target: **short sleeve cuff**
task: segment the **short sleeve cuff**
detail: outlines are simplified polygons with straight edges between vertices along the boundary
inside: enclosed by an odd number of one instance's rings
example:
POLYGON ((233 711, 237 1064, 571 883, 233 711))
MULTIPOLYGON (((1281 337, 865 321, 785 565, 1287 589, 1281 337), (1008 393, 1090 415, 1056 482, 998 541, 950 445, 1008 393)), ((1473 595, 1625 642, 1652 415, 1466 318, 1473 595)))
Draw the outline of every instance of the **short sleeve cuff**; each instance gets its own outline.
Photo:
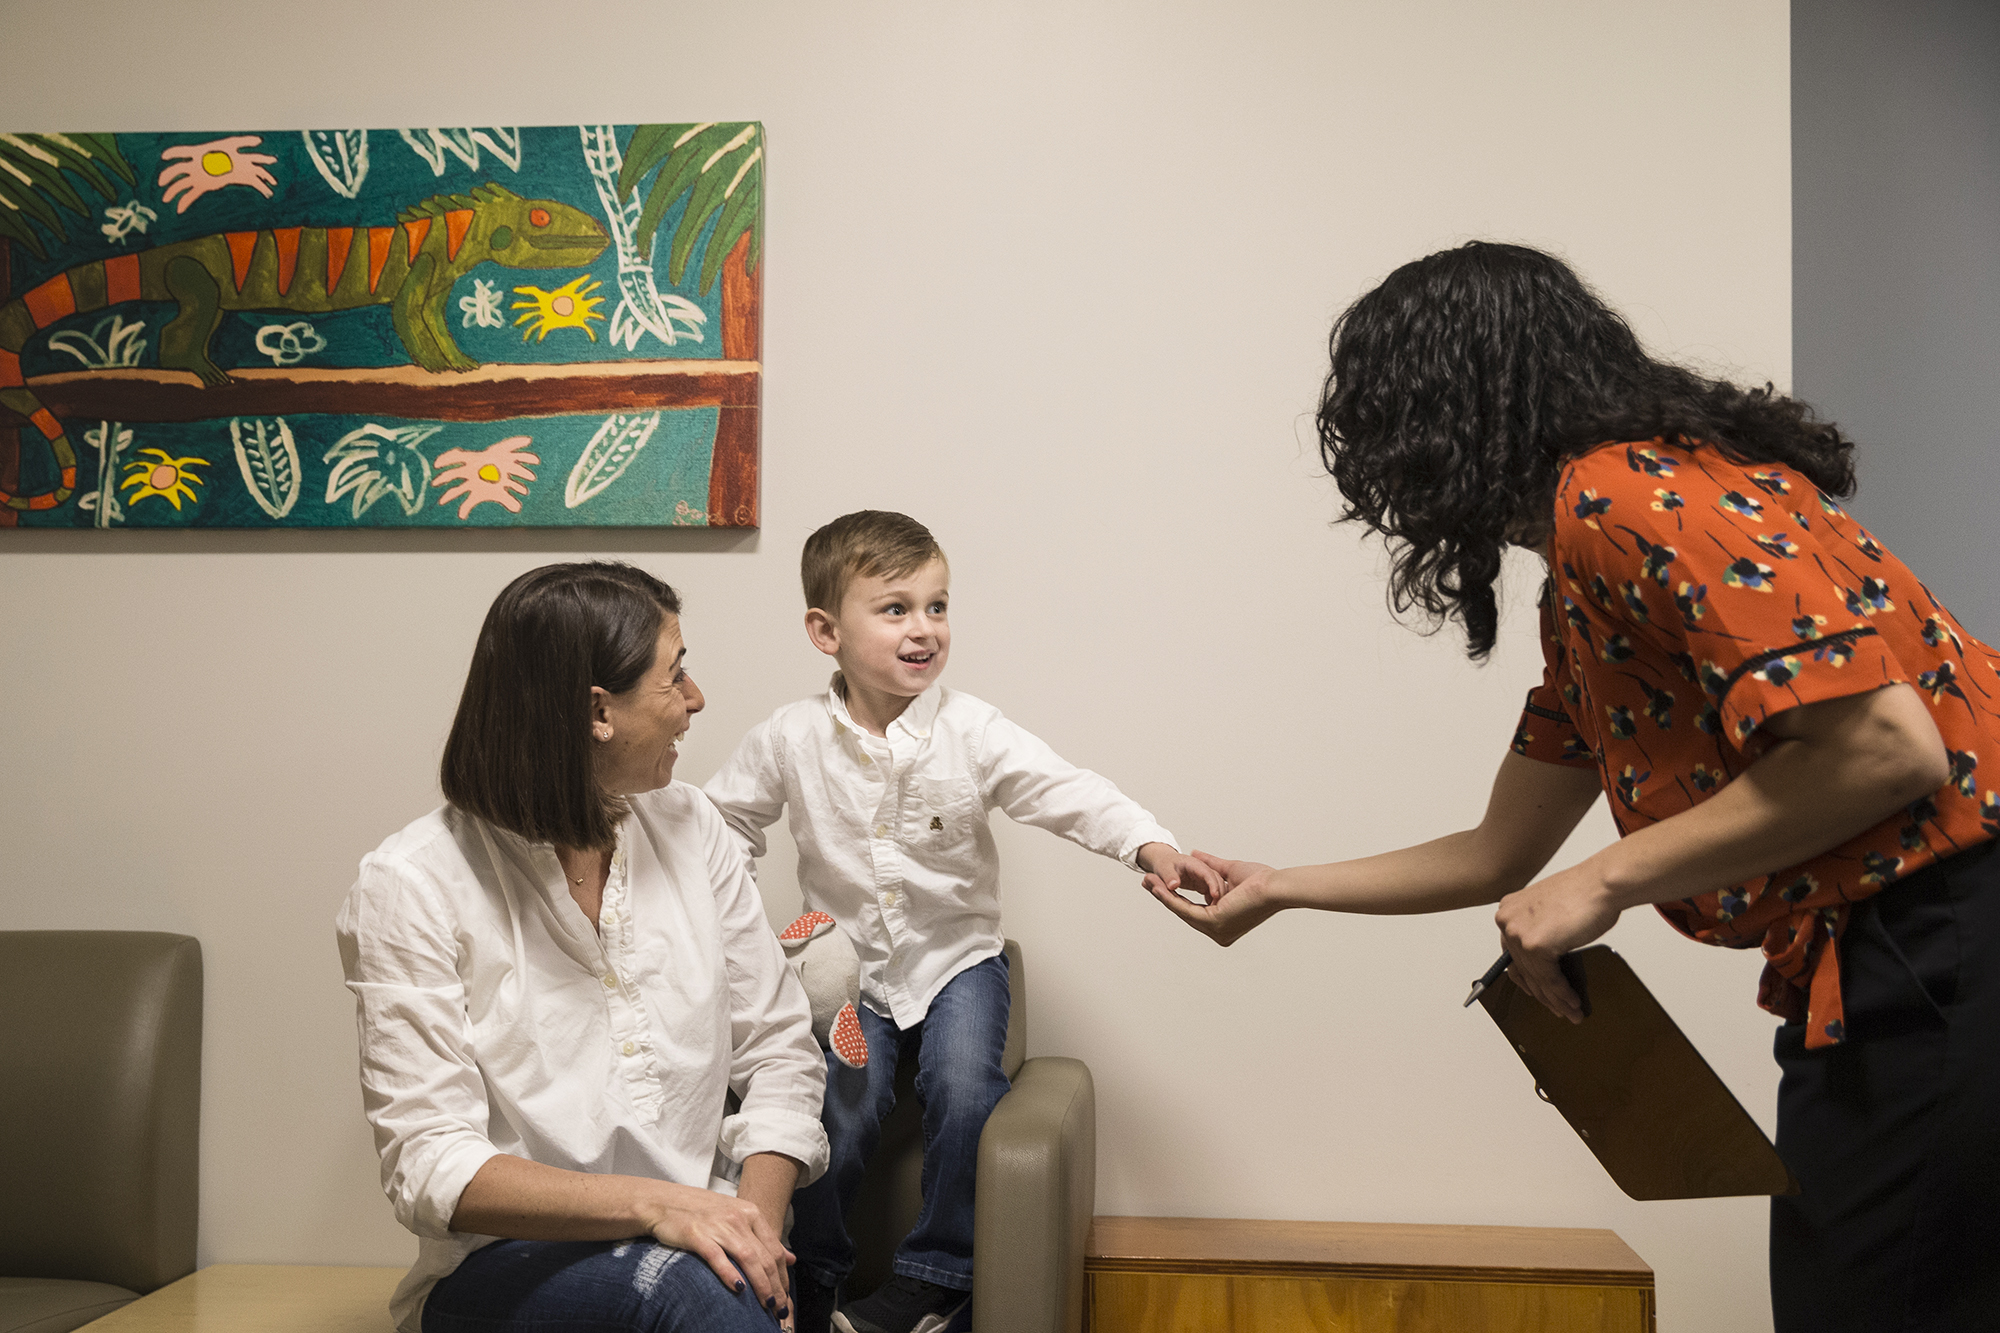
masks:
POLYGON ((775 1152, 798 1161, 803 1168, 796 1187, 808 1185, 823 1175, 829 1163, 829 1144, 823 1127, 818 1118, 789 1111, 767 1108, 731 1115, 723 1121, 719 1145, 724 1155, 738 1163, 759 1152, 775 1152))
POLYGON ((1594 767, 1598 760, 1567 713, 1541 704, 1531 694, 1523 709, 1510 746, 1513 753, 1542 762, 1574 767, 1594 767))
MULTIPOLYGON (((1719 695, 1718 706, 1726 738, 1740 751, 1771 716, 1807 704, 1867 693, 1891 684, 1906 683, 1909 679, 1885 640, 1873 627, 1860 627, 1760 653, 1736 665, 1718 681, 1713 664, 1702 662, 1703 683, 1719 695)), ((1942 669, 1949 674, 1953 665, 1947 661, 1942 669)))

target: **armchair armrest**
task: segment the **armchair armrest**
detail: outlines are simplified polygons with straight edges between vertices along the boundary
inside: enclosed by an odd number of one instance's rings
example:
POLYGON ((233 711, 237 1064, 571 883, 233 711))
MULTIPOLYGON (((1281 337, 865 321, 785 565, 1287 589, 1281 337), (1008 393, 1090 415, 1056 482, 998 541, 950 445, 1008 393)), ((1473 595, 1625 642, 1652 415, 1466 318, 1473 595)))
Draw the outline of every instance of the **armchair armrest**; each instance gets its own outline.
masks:
POLYGON ((1095 1098, 1091 1073, 1080 1060, 1042 1056, 1024 1062, 986 1124, 979 1143, 975 1211, 973 1326, 979 1333, 1081 1333, 1083 1325, 1084 1255, 1095 1207, 1095 1098))

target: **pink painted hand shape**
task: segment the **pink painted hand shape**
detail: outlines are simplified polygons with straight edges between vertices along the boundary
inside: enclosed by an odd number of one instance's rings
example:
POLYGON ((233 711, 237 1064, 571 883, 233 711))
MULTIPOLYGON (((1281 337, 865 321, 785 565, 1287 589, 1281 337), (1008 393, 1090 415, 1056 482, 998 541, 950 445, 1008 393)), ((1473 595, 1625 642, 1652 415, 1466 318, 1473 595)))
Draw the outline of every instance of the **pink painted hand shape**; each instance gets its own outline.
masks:
POLYGON ((508 512, 518 514, 522 508, 513 491, 526 496, 528 488, 524 483, 535 480, 535 474, 525 466, 529 463, 541 463, 539 457, 524 450, 532 442, 529 436, 508 437, 478 452, 455 449, 446 450, 435 457, 433 486, 451 485, 438 502, 442 507, 463 496, 457 517, 464 521, 478 504, 491 501, 502 505, 508 512))
POLYGON ((164 187, 163 202, 173 202, 178 197, 177 213, 185 213, 192 203, 207 194, 232 185, 245 185, 270 199, 275 178, 263 167, 278 160, 272 155, 242 151, 261 143, 261 135, 238 135, 198 144, 173 146, 163 151, 161 160, 175 163, 161 172, 157 182, 164 187))

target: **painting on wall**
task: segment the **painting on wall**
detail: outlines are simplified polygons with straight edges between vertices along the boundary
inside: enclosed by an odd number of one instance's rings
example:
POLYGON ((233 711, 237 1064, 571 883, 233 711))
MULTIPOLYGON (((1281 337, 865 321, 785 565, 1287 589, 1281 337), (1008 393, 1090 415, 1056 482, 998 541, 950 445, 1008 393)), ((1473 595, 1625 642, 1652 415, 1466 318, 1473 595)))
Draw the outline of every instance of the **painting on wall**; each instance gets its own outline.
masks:
POLYGON ((86 528, 757 526, 764 144, 759 123, 728 123, 204 133, 0 133, 0 526, 86 528))

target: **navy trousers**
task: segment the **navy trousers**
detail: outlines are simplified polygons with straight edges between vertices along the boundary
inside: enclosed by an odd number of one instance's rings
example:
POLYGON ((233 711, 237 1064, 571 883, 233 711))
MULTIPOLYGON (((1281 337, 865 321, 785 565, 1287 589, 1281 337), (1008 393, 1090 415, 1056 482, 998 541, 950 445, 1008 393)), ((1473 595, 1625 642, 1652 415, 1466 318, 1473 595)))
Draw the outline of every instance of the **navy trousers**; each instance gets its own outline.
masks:
POLYGON ((1832 1049, 1806 1051, 1804 1023, 1781 1026, 1774 1045, 1781 1071, 1778 1147, 1804 1192, 1772 1202, 1770 1245, 1771 1289, 1776 1333, 1956 1333, 2000 1329, 2000 856, 1991 842, 1917 872, 1854 908, 1840 944, 1847 1040, 1832 1049))

